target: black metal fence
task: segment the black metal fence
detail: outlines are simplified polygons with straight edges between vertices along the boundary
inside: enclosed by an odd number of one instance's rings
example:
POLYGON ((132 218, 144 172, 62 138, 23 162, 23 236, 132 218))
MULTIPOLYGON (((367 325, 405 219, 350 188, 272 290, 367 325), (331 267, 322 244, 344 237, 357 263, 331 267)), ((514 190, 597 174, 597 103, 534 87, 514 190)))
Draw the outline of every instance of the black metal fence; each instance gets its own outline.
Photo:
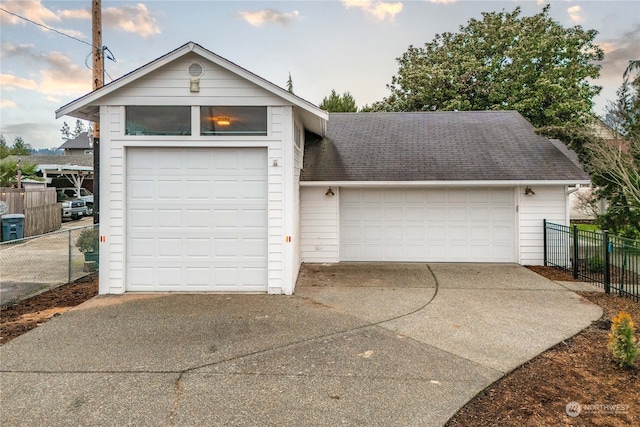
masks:
POLYGON ((602 232, 596 231, 580 230, 576 225, 568 226, 551 223, 544 220, 544 265, 558 267, 571 273, 574 279, 580 279, 595 284, 603 286, 606 293, 615 292, 632 298, 636 301, 640 301, 640 241, 610 235, 606 230, 602 232))

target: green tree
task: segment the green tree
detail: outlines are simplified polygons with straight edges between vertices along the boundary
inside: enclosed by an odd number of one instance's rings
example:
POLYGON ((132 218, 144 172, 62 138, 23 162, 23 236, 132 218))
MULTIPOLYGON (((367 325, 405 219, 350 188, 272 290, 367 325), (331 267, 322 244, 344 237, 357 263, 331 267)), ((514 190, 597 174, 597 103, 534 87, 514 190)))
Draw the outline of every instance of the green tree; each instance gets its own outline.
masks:
POLYGON ((22 179, 28 179, 43 180, 43 178, 38 177, 36 174, 36 169, 37 165, 20 160, 20 165, 18 165, 18 160, 5 158, 6 159, 0 160, 0 187, 17 187, 17 183, 18 167, 20 166, 22 179))
POLYGON ((553 126, 541 128, 539 132, 551 137, 560 139, 577 153, 582 163, 589 174, 596 189, 596 198, 607 200, 607 210, 599 215, 597 219, 599 226, 616 234, 631 238, 640 238, 640 68, 633 79, 630 74, 632 70, 628 68, 621 86, 617 92, 617 100, 610 102, 603 122, 611 128, 611 136, 605 139, 595 136, 591 126, 581 126, 570 123, 564 126, 553 126))
POLYGON ((286 85, 286 89, 289 93, 294 94, 292 78, 290 72, 289 73, 288 79, 286 85))
POLYGON ((348 91, 343 93, 342 95, 337 94, 335 90, 332 90, 330 95, 328 97, 324 97, 319 107, 320 108, 328 112, 357 112, 357 108, 355 100, 351 94, 348 91))
POLYGON ((63 122, 63 125, 60 130, 61 132, 63 141, 67 141, 67 140, 71 139, 71 134, 69 126, 66 122, 63 122))
POLYGON ((640 238, 640 68, 637 61, 631 61, 623 77, 623 82, 617 93, 617 100, 609 104, 605 120, 614 130, 614 139, 605 141, 600 139, 590 140, 586 146, 588 154, 588 167, 592 175, 592 180, 598 187, 598 195, 608 201, 608 210, 597 219, 602 227, 630 238, 640 238), (632 79, 634 68, 637 72, 632 79))
POLYGON ((3 135, 0 135, 0 159, 3 159, 11 154, 5 138, 3 135))
POLYGON ((10 154, 12 155, 29 156, 31 153, 31 146, 24 141, 22 137, 19 136, 15 138, 13 145, 10 149, 10 154))
POLYGON ((522 16, 519 6, 512 12, 484 12, 481 20, 471 19, 466 26, 461 26, 458 33, 443 33, 421 47, 410 46, 398 60, 399 70, 388 87, 392 94, 371 107, 377 111, 486 110, 507 109, 518 111, 536 127, 582 121, 591 110, 593 96, 600 92, 601 87, 589 84, 589 79, 596 80, 601 68, 595 63, 603 59, 604 53, 594 42, 597 31, 585 30, 579 26, 565 28, 549 16, 549 5, 535 16, 522 16))

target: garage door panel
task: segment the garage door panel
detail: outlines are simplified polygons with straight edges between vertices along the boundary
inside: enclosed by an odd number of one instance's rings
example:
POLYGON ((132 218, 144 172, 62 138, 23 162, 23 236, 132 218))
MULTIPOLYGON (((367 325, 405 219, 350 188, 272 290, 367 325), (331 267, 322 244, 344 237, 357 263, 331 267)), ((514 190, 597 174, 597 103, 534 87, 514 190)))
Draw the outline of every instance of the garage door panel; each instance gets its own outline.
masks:
POLYGON ((474 204, 478 203, 483 204, 489 203, 491 201, 490 192, 491 191, 485 190, 475 190, 473 191, 468 193, 468 199, 469 203, 474 204))
POLYGON ((488 188, 472 189, 340 189, 340 217, 341 261, 360 261, 509 262, 515 262, 515 215, 513 198, 514 190, 509 188, 499 189, 488 188))
POLYGON ((469 219, 468 216, 468 211, 467 207, 458 207, 454 206, 450 207, 446 210, 447 214, 446 220, 450 222, 462 222, 467 223, 469 219))
POLYGON ((456 242, 467 242, 468 238, 469 228, 466 226, 449 226, 447 232, 449 240, 456 242))
POLYGON ((182 240, 179 238, 158 238, 155 242, 157 246, 157 254, 159 258, 173 258, 180 257, 182 253, 182 240))
POLYGON ((446 190, 438 189, 430 189, 429 191, 421 190, 425 191, 426 203, 430 204, 439 203, 443 204, 447 202, 447 194, 446 190))
POLYGON ((401 242, 405 241, 406 237, 404 233, 404 228, 401 223, 398 225, 388 225, 384 227, 384 231, 383 236, 385 242, 401 242))
POLYGON ((171 287, 178 286, 182 281, 182 269, 177 267, 158 267, 158 285, 162 287, 171 287))
POLYGON ((450 189, 447 193, 447 201, 450 203, 462 203, 467 204, 469 197, 469 191, 461 189, 450 189))
POLYGON ((427 211, 426 218, 428 224, 435 223, 445 223, 447 216, 447 210, 444 205, 438 206, 434 206, 428 203, 427 206, 427 211))
MULTIPOLYGON (((185 238, 184 240, 185 242, 184 255, 189 258, 210 258, 212 253, 211 247, 212 245, 212 239, 206 238, 185 238)), ((182 255, 182 247, 180 247, 177 256, 182 255)))
POLYGON ((266 149, 135 149, 127 150, 127 291, 151 291, 155 290, 174 291, 238 290, 267 291, 267 160, 266 149), (225 278, 223 284, 218 282, 217 269, 227 269, 234 272, 225 278), (143 165, 144 169, 136 169, 133 165, 143 165))
POLYGON ((424 224, 414 225, 410 223, 404 227, 404 233, 405 241, 410 242, 424 242, 426 239, 426 230, 424 224))
POLYGON ((210 199, 211 195, 211 181, 188 179, 180 186, 184 195, 184 197, 187 201, 194 200, 206 200, 210 199))

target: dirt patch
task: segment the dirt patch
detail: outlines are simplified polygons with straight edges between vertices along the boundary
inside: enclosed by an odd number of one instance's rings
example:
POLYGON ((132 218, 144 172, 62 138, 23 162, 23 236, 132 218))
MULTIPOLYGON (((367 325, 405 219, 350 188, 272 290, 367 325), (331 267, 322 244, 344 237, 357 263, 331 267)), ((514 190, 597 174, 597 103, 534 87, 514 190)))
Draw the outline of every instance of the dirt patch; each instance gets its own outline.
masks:
POLYGON ((71 308, 97 295, 98 291, 98 274, 94 273, 69 284, 53 289, 4 308, 0 309, 0 345, 8 342, 20 335, 27 332, 50 319, 67 311, 71 308))
MULTIPOLYGON (((602 307, 603 317, 572 338, 559 344, 518 368, 483 391, 465 406, 447 423, 447 427, 468 426, 493 426, 497 425, 514 426, 623 426, 640 425, 640 360, 633 369, 621 368, 613 362, 606 348, 611 318, 622 310, 629 312, 635 321, 640 323, 640 304, 628 298, 591 292, 578 292, 582 297, 602 307), (571 402, 578 402, 581 411, 577 417, 567 416, 567 405, 571 402)), ((562 271, 547 267, 536 267, 531 269, 552 280, 572 280, 570 275, 567 279, 562 271)))
POLYGON ((543 266, 527 266, 528 269, 537 273, 551 280, 558 281, 578 281, 569 273, 561 269, 553 267, 543 266))

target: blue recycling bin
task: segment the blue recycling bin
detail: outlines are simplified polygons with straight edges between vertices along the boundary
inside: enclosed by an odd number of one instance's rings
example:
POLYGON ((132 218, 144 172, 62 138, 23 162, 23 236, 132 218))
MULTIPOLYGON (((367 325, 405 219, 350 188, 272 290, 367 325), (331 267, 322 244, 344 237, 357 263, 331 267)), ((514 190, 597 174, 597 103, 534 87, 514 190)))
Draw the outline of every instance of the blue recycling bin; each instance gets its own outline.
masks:
POLYGON ((24 238, 24 222, 25 214, 6 214, 1 217, 2 227, 2 241, 6 242, 7 241, 22 239, 24 238))

